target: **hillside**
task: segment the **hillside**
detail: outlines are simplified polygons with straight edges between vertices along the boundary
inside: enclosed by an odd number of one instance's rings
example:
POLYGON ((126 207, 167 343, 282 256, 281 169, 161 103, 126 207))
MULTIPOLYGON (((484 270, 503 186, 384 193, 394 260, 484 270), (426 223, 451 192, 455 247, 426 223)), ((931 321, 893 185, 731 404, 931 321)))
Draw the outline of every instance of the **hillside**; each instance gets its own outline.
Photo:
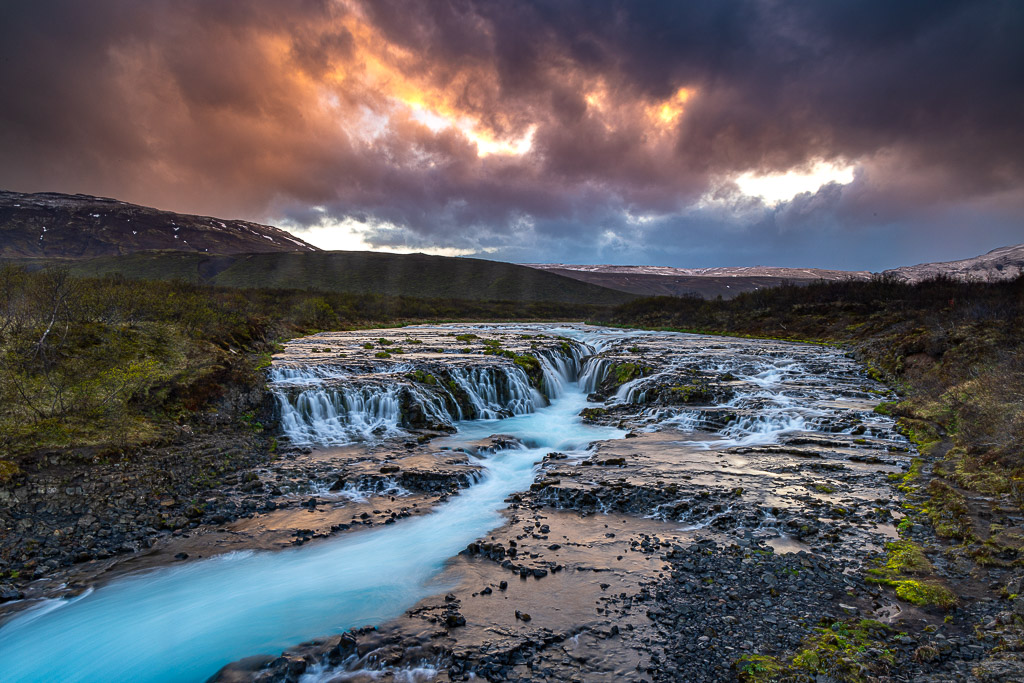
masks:
POLYGON ((581 273, 664 276, 669 277, 765 277, 791 280, 798 279, 823 280, 863 280, 870 279, 871 273, 867 271, 849 271, 814 268, 796 268, 765 266, 682 268, 662 266, 612 265, 611 264, 591 265, 556 264, 523 264, 531 267, 548 270, 567 270, 581 273))
POLYGON ((78 276, 98 276, 116 274, 135 279, 166 279, 239 288, 308 289, 334 292, 441 299, 484 300, 609 305, 621 304, 634 298, 631 294, 596 286, 543 271, 503 262, 416 254, 409 255, 368 252, 286 252, 252 254, 212 255, 189 252, 155 251, 85 260, 20 259, 14 261, 35 268, 59 263, 78 276))
POLYGON ((315 247, 280 229, 251 222, 181 214, 135 205, 112 199, 89 196, 54 193, 28 194, 0 191, 0 257, 13 258, 39 257, 64 258, 88 258, 126 254, 147 250, 172 250, 216 254, 300 251, 319 251, 315 247))
POLYGON ((786 283, 807 283, 822 280, 868 280, 872 275, 866 271, 841 271, 810 268, 806 269, 766 267, 762 266, 750 267, 680 268, 650 266, 583 265, 552 264, 523 264, 534 268, 597 285, 643 296, 700 296, 704 298, 731 298, 743 292, 779 286, 786 283))
POLYGON ((545 268, 546 271, 592 284, 642 296, 698 296, 708 299, 720 296, 726 300, 744 292, 779 286, 786 283, 806 283, 815 281, 810 279, 795 279, 761 276, 683 276, 636 273, 606 272, 545 268))
MULTIPOLYGON (((605 287, 644 296, 700 296, 708 299, 720 296, 724 299, 730 299, 742 293, 788 284, 807 284, 812 282, 863 281, 870 280, 874 274, 867 271, 847 271, 812 268, 740 267, 679 268, 655 266, 581 265, 561 264, 523 264, 528 266, 605 287)), ((1024 273, 1024 243, 995 249, 981 256, 954 261, 927 263, 886 270, 881 273, 912 284, 940 276, 966 281, 991 282, 1013 279, 1024 273)))
POLYGON ((943 275, 967 281, 992 282, 1016 278, 1024 272, 1024 243, 995 249, 983 255, 961 260, 946 262, 928 263, 911 266, 907 266, 885 271, 884 274, 889 274, 911 283, 915 283, 943 275))

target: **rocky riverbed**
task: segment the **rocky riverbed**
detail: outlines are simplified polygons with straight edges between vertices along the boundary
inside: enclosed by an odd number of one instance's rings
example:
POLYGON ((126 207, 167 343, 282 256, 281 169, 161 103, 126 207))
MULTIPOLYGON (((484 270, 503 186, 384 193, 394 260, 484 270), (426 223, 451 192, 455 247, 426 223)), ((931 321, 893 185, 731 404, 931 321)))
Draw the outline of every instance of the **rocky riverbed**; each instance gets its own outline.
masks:
MULTIPOLYGON (((401 527, 488 479, 488 459, 513 456, 549 438, 528 428, 530 416, 573 390, 586 396, 574 421, 607 435, 582 448, 546 448, 531 483, 507 497, 503 521, 449 560, 403 617, 315 640, 284 652, 256 651, 216 674, 223 681, 635 680, 639 681, 798 680, 1019 680, 1015 571, 994 567, 986 576, 988 592, 946 606, 913 604, 896 590, 903 577, 882 573, 893 542, 929 544, 933 538, 896 484, 915 474, 913 447, 874 406, 891 395, 840 350, 806 345, 580 327, 462 325, 322 334, 292 342, 271 368, 271 386, 283 431, 276 456, 240 473, 221 493, 241 515, 196 516, 124 562, 95 559, 75 568, 77 585, 108 582, 126 573, 247 549, 317 546, 374 528, 401 527)), ((956 567, 933 555, 927 580, 956 584, 956 567)))

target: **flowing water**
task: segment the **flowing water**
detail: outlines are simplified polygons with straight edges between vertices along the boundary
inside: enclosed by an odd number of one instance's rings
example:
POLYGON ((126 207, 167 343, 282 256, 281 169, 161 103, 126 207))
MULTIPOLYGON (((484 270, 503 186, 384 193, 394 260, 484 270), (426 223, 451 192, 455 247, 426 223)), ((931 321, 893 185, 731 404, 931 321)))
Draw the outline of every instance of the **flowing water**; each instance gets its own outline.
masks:
MULTIPOLYGON (((704 427, 705 435, 687 443, 708 450, 775 442, 780 435, 820 425, 841 411, 823 403, 844 398, 820 387, 849 384, 849 376, 835 375, 836 364, 854 367, 837 352, 818 349, 801 353, 822 365, 808 370, 777 343, 766 351, 755 342, 710 345, 705 338, 589 328, 520 327, 566 338, 561 354, 536 350, 542 368, 544 395, 534 389, 521 366, 478 357, 477 364, 442 354, 422 360, 439 375, 433 383, 409 381, 414 364, 383 362, 369 370, 351 363, 275 365, 271 377, 280 405, 282 428, 295 444, 329 445, 402 434, 412 405, 419 420, 458 428, 444 443, 453 449, 498 434, 513 435, 522 445, 479 457, 484 474, 477 482, 428 515, 369 530, 353 532, 310 546, 274 552, 240 552, 129 576, 71 599, 46 601, 22 612, 0 627, 0 678, 4 681, 200 681, 227 663, 257 653, 273 653, 306 640, 392 619, 426 596, 446 590, 432 581, 451 557, 504 521, 501 511, 509 494, 528 489, 544 456, 555 450, 583 456, 594 441, 623 438, 624 429, 583 423, 578 416, 611 367, 612 359, 595 355, 629 339, 633 343, 661 340, 669 354, 681 339, 703 339, 700 345, 683 349, 665 372, 678 372, 686 362, 735 373, 745 389, 719 408, 731 410, 737 417, 710 437, 702 411, 676 408, 651 412, 651 421, 686 432, 704 427)), ((658 374, 625 383, 607 403, 643 404, 658 374)), ((869 419, 870 406, 863 406, 862 419, 869 419)))
MULTIPOLYGON (((622 437, 622 430, 582 424, 577 416, 587 399, 573 381, 575 370, 565 366, 566 375, 556 375, 560 394, 547 405, 506 420, 463 423, 455 445, 499 432, 515 434, 530 446, 501 451, 481 461, 485 473, 479 482, 427 516, 345 536, 306 548, 274 552, 244 552, 128 577, 73 599, 49 601, 20 615, 0 628, 0 669, 3 681, 167 681, 204 680, 224 664, 255 653, 277 651, 311 638, 393 618, 425 596, 445 589, 429 583, 447 560, 483 534, 501 524, 503 501, 512 492, 530 488, 536 464, 550 451, 583 451, 594 440, 622 437)), ((373 415, 386 402, 369 400, 359 408, 373 415)))

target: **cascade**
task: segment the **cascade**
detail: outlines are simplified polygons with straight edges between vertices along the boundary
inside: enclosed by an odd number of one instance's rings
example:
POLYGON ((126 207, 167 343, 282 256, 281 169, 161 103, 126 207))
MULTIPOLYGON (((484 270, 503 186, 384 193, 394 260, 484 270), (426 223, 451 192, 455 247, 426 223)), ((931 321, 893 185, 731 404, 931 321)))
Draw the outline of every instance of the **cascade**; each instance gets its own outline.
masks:
POLYGON ((583 391, 588 394, 595 392, 599 386, 605 379, 613 363, 610 359, 598 357, 592 357, 587 359, 579 380, 580 386, 583 391))
POLYGON ((433 370, 439 380, 429 384, 413 382, 406 376, 418 369, 412 364, 383 362, 368 369, 328 364, 294 365, 272 368, 267 379, 276 398, 283 432, 294 443, 300 445, 338 445, 401 434, 402 428, 424 424, 452 426, 459 421, 473 419, 497 419, 532 413, 549 400, 561 397, 580 376, 588 346, 576 340, 566 340, 560 349, 539 349, 533 352, 540 364, 543 379, 542 392, 534 388, 524 370, 517 365, 491 358, 481 359, 481 364, 465 364, 433 370))
MULTIPOLYGON (((257 652, 275 652, 308 639, 394 618, 439 587, 430 583, 451 556, 505 521, 499 511, 510 494, 530 487, 538 463, 553 450, 583 455, 593 441, 624 437, 624 430, 582 423, 577 416, 587 399, 573 384, 579 359, 561 364, 549 362, 549 376, 565 389, 563 394, 540 406, 520 368, 465 370, 458 374, 480 405, 517 406, 521 412, 502 421, 501 429, 530 444, 481 455, 482 475, 460 494, 428 514, 397 524, 349 533, 311 546, 271 552, 244 551, 134 574, 69 599, 47 600, 13 617, 0 628, 0 666, 5 682, 127 680, 154 683, 206 679, 224 664, 257 652), (60 656, 54 656, 54 643, 59 643, 60 656)), ((323 385, 323 379, 296 368, 277 375, 283 429, 323 444, 348 430, 396 429, 401 423, 401 400, 437 399, 445 389, 423 385, 410 398, 408 385, 367 384, 353 387, 323 385), (284 380, 292 380, 296 394, 285 389, 284 380)), ((455 444, 470 444, 496 431, 493 421, 460 422, 455 444)), ((402 494, 392 480, 368 490, 356 485, 335 495, 356 499, 384 491, 402 494)), ((426 403, 418 404, 423 411, 434 410, 426 403)))
MULTIPOLYGON (((519 367, 493 363, 483 367, 462 366, 448 369, 438 375, 450 379, 424 385, 404 378, 405 373, 377 371, 371 376, 316 367, 292 367, 271 373, 270 386, 276 398, 283 432, 294 443, 301 445, 336 445, 395 435, 410 424, 410 413, 419 413, 420 422, 450 426, 464 419, 495 419, 532 412, 546 400, 530 383, 524 371, 519 367)), ((552 386, 561 385, 557 369, 552 368, 552 386)), ((402 366, 403 371, 411 371, 411 366, 402 366)))
MULTIPOLYGON (((474 450, 482 471, 467 488, 427 514, 393 524, 346 533, 314 544, 272 552, 243 551, 136 573, 68 599, 44 601, 13 616, 0 627, 0 670, 4 681, 205 680, 225 663, 261 652, 278 652, 302 641, 394 618, 423 598, 446 590, 432 582, 452 556, 506 521, 499 511, 510 494, 529 488, 544 457, 554 450, 584 459, 592 442, 626 437, 625 429, 582 422, 579 416, 615 361, 594 355, 617 345, 625 350, 638 332, 544 329, 573 337, 564 347, 535 350, 543 378, 543 393, 533 387, 524 369, 501 358, 459 358, 453 363, 432 359, 416 363, 316 363, 273 367, 268 378, 280 411, 282 430, 294 443, 332 445, 399 434, 416 420, 458 427, 444 447, 474 450), (524 446, 489 451, 472 447, 500 431, 524 446)), ((635 412, 701 441, 678 442, 708 449, 775 443, 786 432, 812 430, 832 416, 833 397, 856 387, 849 373, 832 378, 823 369, 816 380, 784 353, 764 353, 741 346, 717 353, 709 343, 683 335, 669 337, 659 358, 673 374, 689 368, 735 375, 736 396, 720 405, 699 407, 660 406, 635 412)), ((405 495, 399 478, 370 477, 314 492, 321 497, 364 501, 379 495, 405 495)), ((655 376, 629 381, 609 403, 644 402, 644 389, 655 376)), ((701 527, 734 512, 730 507, 709 518, 692 520, 701 527)), ((866 425, 889 419, 866 410, 861 415, 866 425)))
POLYGON ((374 435, 390 435, 396 433, 401 418, 400 405, 401 387, 397 385, 383 386, 364 385, 333 387, 312 386, 303 390, 293 398, 284 392, 276 392, 283 431, 294 443, 302 445, 317 443, 327 445, 336 445, 349 442, 355 438, 369 438, 374 435))
MULTIPOLYGON (((468 400, 472 409, 466 417, 470 419, 494 419, 533 412, 537 406, 542 404, 543 398, 529 383, 529 379, 521 368, 501 365, 489 367, 463 367, 450 370, 451 379, 457 384, 468 400)), ((449 423, 463 417, 460 410, 459 416, 449 416, 449 423)))

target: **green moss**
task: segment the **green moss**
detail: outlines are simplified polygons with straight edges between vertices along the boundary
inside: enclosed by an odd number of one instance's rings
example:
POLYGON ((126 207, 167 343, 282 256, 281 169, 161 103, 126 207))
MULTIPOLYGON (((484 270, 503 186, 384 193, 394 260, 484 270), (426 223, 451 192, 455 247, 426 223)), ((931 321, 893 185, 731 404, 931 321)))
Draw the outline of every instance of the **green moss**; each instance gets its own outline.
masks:
POLYGON ((474 339, 476 339, 479 337, 477 335, 470 333, 465 334, 460 334, 455 336, 455 339, 460 342, 467 343, 474 339))
POLYGON ((949 609, 957 604, 957 598, 950 590, 937 583, 908 580, 900 580, 895 582, 894 588, 898 597, 919 606, 937 606, 945 609, 949 609))
POLYGON ((502 355, 513 359, 515 354, 510 351, 504 350, 501 349, 501 342, 496 339, 486 339, 482 341, 485 348, 483 353, 486 355, 502 355))
POLYGON ((256 433, 261 433, 264 428, 261 422, 256 417, 254 412, 248 411, 250 412, 244 412, 239 415, 239 421, 244 424, 256 433))
POLYGON ((689 384, 672 386, 670 390, 672 397, 684 403, 706 403, 714 400, 714 396, 706 384, 701 383, 699 384, 689 384))
POLYGON ((585 421, 593 421, 608 414, 608 410, 603 408, 585 408, 580 413, 580 417, 585 421))
POLYGON ((895 655, 885 642, 893 632, 889 626, 873 620, 823 622, 804 642, 801 648, 788 660, 757 654, 745 654, 732 664, 739 680, 757 683, 772 681, 801 681, 820 676, 839 681, 867 681, 872 677, 889 673, 895 666, 895 655))
POLYGON ((382 346, 387 346, 393 344, 393 342, 392 341, 382 337, 377 340, 377 343, 382 346))
POLYGON ((434 385, 438 384, 436 377, 431 374, 420 369, 419 369, 407 374, 406 377, 416 382, 429 385, 434 385))
POLYGON ((912 578, 907 576, 925 576, 933 573, 933 567, 920 546, 906 539, 885 545, 887 554, 883 565, 869 570, 866 581, 893 588, 898 597, 919 606, 935 606, 945 609, 955 606, 957 602, 956 596, 947 588, 935 580, 912 578))
POLYGON ((898 482, 898 490, 904 494, 913 493, 916 488, 911 484, 921 478, 924 460, 920 458, 914 458, 909 469, 904 473, 892 473, 887 476, 892 482, 898 482))
POLYGON ((0 460, 0 485, 5 485, 9 483, 22 472, 16 463, 8 460, 0 460))
POLYGON ((835 622, 829 626, 816 629, 816 634, 807 640, 804 647, 793 657, 792 664, 794 668, 816 674, 822 674, 843 680, 863 680, 862 667, 870 671, 878 671, 892 665, 895 661, 893 653, 883 645, 885 637, 892 630, 887 626, 874 620, 862 620, 858 622, 835 622), (869 654, 868 649, 878 650, 880 654, 869 654))
POLYGON ((956 447, 947 452, 945 464, 952 463, 953 471, 945 475, 959 486, 991 496, 1009 494, 1019 499, 1015 492, 1024 490, 1024 472, 1015 472, 1002 467, 994 467, 979 454, 966 452, 962 447, 956 447))
POLYGON ((533 385, 539 389, 543 389, 543 372, 541 364, 537 357, 531 354, 514 355, 513 362, 525 372, 533 385))
POLYGON ((867 363, 866 373, 869 378, 882 383, 886 382, 886 378, 882 371, 881 371, 871 363, 867 363))
POLYGON ((767 683, 775 680, 785 671, 782 663, 774 657, 756 654, 748 654, 742 656, 734 662, 733 667, 740 681, 747 683, 767 683))
POLYGON ((925 555, 921 546, 909 540, 902 539, 895 542, 886 544, 887 555, 883 570, 887 575, 910 574, 926 574, 932 570, 932 565, 925 555))
POLYGON ((374 354, 375 358, 382 359, 390 358, 391 356, 390 352, 384 351, 379 351, 374 354))
POLYGON ((650 369, 635 363, 628 362, 626 363, 618 363, 612 366, 610 370, 610 375, 614 380, 614 384, 618 386, 643 376, 650 371, 650 369))
POLYGON ((374 349, 375 347, 373 343, 368 342, 364 344, 363 344, 362 348, 367 349, 367 350, 374 349))
POLYGON ((896 427, 898 431, 906 436, 917 448, 920 453, 927 454, 941 442, 942 438, 936 425, 929 421, 906 417, 900 417, 897 421, 896 427))
POLYGON ((937 534, 946 538, 954 538, 960 540, 970 540, 974 536, 967 502, 964 496, 947 483, 939 479, 933 479, 929 484, 927 490, 929 497, 926 509, 928 515, 937 534))

